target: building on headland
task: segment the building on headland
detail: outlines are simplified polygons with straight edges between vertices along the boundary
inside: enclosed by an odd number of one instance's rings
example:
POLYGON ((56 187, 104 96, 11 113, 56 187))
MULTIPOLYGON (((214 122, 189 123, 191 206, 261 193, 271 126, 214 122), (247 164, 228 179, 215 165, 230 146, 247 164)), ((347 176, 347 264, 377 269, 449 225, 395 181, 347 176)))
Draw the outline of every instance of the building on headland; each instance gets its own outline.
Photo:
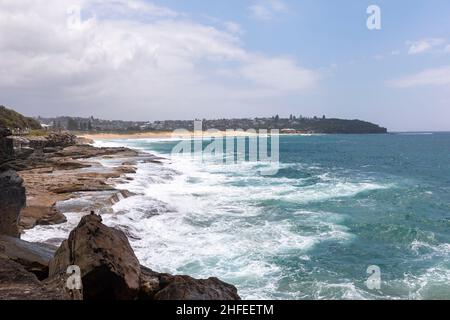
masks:
MULTIPOLYGON (((278 116, 268 117, 225 119, 202 120, 203 130, 214 129, 223 131, 228 130, 271 130, 276 129, 283 133, 292 134, 327 133, 386 133, 387 129, 381 127, 375 124, 358 120, 352 120, 334 119, 322 117, 315 117, 309 118, 301 116, 299 117, 291 116, 288 118, 282 118, 278 116)), ((63 130, 89 132, 137 132, 160 131, 171 131, 182 129, 193 131, 194 127, 194 121, 190 120, 139 121, 106 120, 98 119, 91 117, 87 118, 75 117, 59 117, 55 118, 39 118, 40 122, 57 130, 63 130)))

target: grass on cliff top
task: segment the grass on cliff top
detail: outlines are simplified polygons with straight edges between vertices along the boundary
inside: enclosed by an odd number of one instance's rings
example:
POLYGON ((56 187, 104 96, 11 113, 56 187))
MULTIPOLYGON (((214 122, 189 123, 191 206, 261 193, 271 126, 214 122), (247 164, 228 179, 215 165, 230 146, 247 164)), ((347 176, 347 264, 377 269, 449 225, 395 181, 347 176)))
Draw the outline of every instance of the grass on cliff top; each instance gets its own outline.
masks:
POLYGON ((39 122, 32 118, 26 117, 19 113, 13 110, 7 108, 3 106, 0 106, 0 126, 5 127, 11 130, 18 128, 22 130, 28 129, 33 130, 41 130, 42 128, 39 122))
POLYGON ((43 129, 39 129, 37 130, 31 130, 27 136, 32 137, 40 137, 47 136, 49 133, 50 132, 43 129))

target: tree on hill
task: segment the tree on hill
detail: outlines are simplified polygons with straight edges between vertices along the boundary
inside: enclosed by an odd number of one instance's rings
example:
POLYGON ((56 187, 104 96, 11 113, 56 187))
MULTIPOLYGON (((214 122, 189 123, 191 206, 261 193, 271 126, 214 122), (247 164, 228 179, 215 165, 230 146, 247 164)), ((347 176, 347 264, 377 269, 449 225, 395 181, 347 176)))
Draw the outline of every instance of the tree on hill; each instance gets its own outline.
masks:
POLYGON ((79 126, 79 125, 77 121, 71 118, 69 118, 68 123, 68 130, 75 131, 80 129, 79 126))

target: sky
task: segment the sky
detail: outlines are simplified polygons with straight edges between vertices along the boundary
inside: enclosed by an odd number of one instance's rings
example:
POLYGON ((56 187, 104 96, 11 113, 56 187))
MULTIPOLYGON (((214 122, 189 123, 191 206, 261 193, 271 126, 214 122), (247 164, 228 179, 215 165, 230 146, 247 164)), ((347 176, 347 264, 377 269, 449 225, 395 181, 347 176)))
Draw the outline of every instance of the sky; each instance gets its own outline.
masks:
POLYGON ((92 116, 105 119, 142 120, 248 117, 303 115, 367 120, 382 125, 392 131, 450 131, 450 0, 341 0, 337 1, 323 0, 151 0, 0 0, 0 103, 30 116, 92 116), (367 9, 371 4, 380 7, 381 30, 370 30, 367 26, 367 9))

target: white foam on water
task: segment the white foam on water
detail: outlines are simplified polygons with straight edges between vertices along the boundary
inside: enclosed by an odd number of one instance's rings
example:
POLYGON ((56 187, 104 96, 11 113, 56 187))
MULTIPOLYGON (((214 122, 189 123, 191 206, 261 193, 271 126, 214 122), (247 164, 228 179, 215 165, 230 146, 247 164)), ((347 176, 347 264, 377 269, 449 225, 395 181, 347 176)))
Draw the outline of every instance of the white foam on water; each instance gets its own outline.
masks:
POLYGON ((334 283, 316 282, 314 292, 314 299, 319 300, 325 299, 338 300, 344 299, 345 300, 358 300, 375 299, 375 296, 371 295, 366 291, 359 288, 352 282, 334 283))
MULTIPOLYGON (((278 258, 285 256, 301 257, 301 261, 309 261, 312 248, 328 240, 339 245, 351 241, 354 237, 342 224, 343 216, 334 213, 301 211, 269 213, 263 202, 274 201, 283 204, 303 204, 345 197, 352 197, 362 192, 383 189, 387 186, 368 181, 347 181, 324 173, 314 185, 303 185, 303 179, 292 179, 284 177, 263 177, 256 172, 266 164, 245 162, 231 166, 212 162, 201 163, 179 156, 173 156, 162 165, 154 163, 140 163, 134 180, 118 187, 130 190, 138 195, 120 201, 113 206, 114 214, 103 214, 104 224, 124 230, 141 263, 159 272, 182 273, 201 278, 215 276, 236 285, 242 297, 248 299, 287 298, 295 299, 300 297, 297 292, 280 292, 280 281, 287 276, 278 258)), ((45 241, 52 238, 66 238, 82 215, 67 213, 68 223, 56 226, 39 226, 25 233, 24 238, 29 241, 45 241)), ((338 292, 345 298, 360 298, 363 294, 350 284, 335 284, 319 283, 316 288, 318 297, 327 297, 328 292, 338 292), (332 286, 340 286, 339 291, 332 286)), ((130 141, 97 141, 96 146, 126 146, 130 141)), ((291 164, 282 164, 280 168, 289 168, 291 164)), ((312 170, 321 170, 317 167, 312 170)))
POLYGON ((403 299, 420 300, 448 299, 450 295, 450 270, 447 265, 440 263, 432 267, 430 267, 419 273, 406 273, 403 278, 392 281, 386 284, 390 287, 387 289, 394 293, 396 297, 402 297, 403 299))
POLYGON ((411 244, 411 250, 418 256, 422 259, 431 259, 437 256, 448 257, 450 258, 450 243, 442 243, 434 245, 423 241, 414 240, 411 244))
POLYGON ((136 179, 125 187, 131 191, 142 194, 119 202, 114 207, 115 214, 103 216, 106 224, 120 228, 129 232, 132 245, 141 263, 160 272, 185 273, 201 278, 216 276, 237 286, 242 297, 254 299, 275 298, 279 282, 286 275, 277 260, 280 256, 292 254, 301 256, 303 261, 309 259, 308 252, 318 244, 324 241, 344 242, 352 240, 353 236, 340 224, 342 217, 336 214, 324 212, 298 212, 293 214, 302 217, 300 225, 289 217, 277 216, 274 220, 266 219, 267 212, 260 202, 269 200, 299 203, 351 196, 363 191, 381 189, 380 185, 368 183, 333 182, 298 189, 299 179, 255 176, 255 168, 262 164, 244 163, 231 166, 214 163, 200 163, 181 157, 172 157, 164 166, 151 163, 139 164, 136 179), (300 233, 296 230, 299 226, 310 227, 311 231, 300 233))
POLYGON ((39 225, 29 230, 25 230, 23 234, 21 235, 21 239, 31 242, 37 242, 50 243, 55 245, 59 245, 62 241, 62 240, 67 239, 70 233, 78 224, 80 220, 84 214, 80 213, 70 213, 64 213, 67 220, 65 223, 56 225, 39 225))

